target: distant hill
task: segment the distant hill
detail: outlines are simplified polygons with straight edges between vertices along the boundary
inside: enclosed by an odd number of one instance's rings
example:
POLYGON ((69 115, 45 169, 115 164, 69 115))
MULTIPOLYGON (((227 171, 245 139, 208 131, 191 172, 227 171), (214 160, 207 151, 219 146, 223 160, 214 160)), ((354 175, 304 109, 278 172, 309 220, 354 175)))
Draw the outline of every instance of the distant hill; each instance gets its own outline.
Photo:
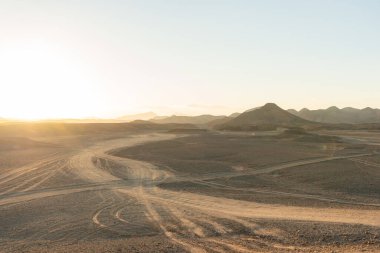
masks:
POLYGON ((227 117, 229 117, 234 118, 240 115, 241 113, 236 112, 231 114, 227 117))
POLYGON ((226 116, 225 117, 219 118, 209 122, 206 124, 205 125, 206 127, 211 129, 215 128, 215 127, 223 124, 236 117, 227 116, 229 117, 226 116))
POLYGON ((225 123, 234 118, 235 118, 241 114, 242 113, 235 112, 237 113, 233 113, 228 116, 222 116, 219 118, 213 120, 207 123, 206 126, 207 127, 211 129, 218 125, 224 124, 225 123))
POLYGON ((299 111, 292 109, 288 110, 288 112, 307 120, 324 123, 328 123, 339 124, 343 123, 348 124, 357 124, 376 123, 380 123, 380 109, 374 109, 368 107, 364 109, 358 109, 350 107, 340 109, 337 107, 333 106, 326 109, 312 110, 305 108, 299 111))
POLYGON ((151 112, 146 112, 144 113, 129 115, 125 115, 116 119, 117 120, 127 122, 129 122, 137 120, 149 120, 154 118, 158 116, 155 113, 151 112))
POLYGON ((164 124, 172 123, 183 124, 184 124, 205 125, 212 121, 225 118, 226 116, 203 115, 196 116, 178 116, 174 115, 169 117, 158 119, 152 119, 151 121, 155 123, 164 124))
POLYGON ((227 121, 219 125, 216 125, 215 128, 223 130, 270 130, 275 129, 278 127, 306 127, 318 125, 318 123, 311 122, 307 120, 303 119, 284 110, 273 103, 269 103, 264 106, 246 111, 238 116, 227 121))

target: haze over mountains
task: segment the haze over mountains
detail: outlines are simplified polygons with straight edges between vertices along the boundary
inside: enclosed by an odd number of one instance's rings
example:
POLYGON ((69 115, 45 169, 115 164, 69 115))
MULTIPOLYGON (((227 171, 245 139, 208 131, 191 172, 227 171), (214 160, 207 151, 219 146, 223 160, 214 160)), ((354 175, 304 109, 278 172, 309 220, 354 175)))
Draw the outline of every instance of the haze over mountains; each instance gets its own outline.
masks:
POLYGON ((158 116, 158 115, 153 112, 147 112, 143 113, 130 115, 125 115, 118 118, 116 119, 118 120, 126 122, 137 120, 149 120, 154 118, 158 116))
MULTIPOLYGON (((105 119, 99 118, 71 119, 53 119, 41 120, 41 122, 79 123, 124 123, 139 120, 149 121, 158 124, 190 124, 205 127, 214 128, 215 126, 231 129, 238 127, 245 129, 249 126, 256 125, 264 125, 297 126, 314 125, 318 123, 331 124, 363 124, 380 123, 380 109, 376 109, 368 107, 363 109, 358 109, 350 107, 340 108, 333 106, 326 109, 310 110, 306 108, 298 111, 293 109, 284 110, 272 102, 265 105, 249 109, 241 113, 237 112, 228 116, 220 115, 212 115, 208 114, 193 116, 176 115, 168 116, 160 116, 153 112, 147 112, 136 114, 126 115, 116 118, 105 119)), ((13 120, 0 117, 0 123, 13 122, 22 122, 22 120, 13 120)))
POLYGON ((201 115, 197 116, 175 116, 155 118, 151 119, 152 122, 159 123, 180 123, 200 125, 214 126, 223 124, 226 127, 233 127, 241 124, 247 126, 251 124, 268 125, 268 124, 285 125, 291 125, 295 126, 300 125, 316 125, 316 123, 337 124, 361 124, 380 123, 380 109, 367 108, 359 109, 348 107, 341 109, 334 106, 327 108, 329 109, 310 110, 305 108, 299 111, 293 109, 285 110, 273 103, 268 103, 266 105, 249 109, 241 113, 234 113, 228 116, 201 115))
POLYGON ((159 123, 176 123, 189 124, 202 125, 207 124, 212 121, 222 119, 227 117, 225 116, 203 115, 195 116, 178 116, 174 115, 169 117, 155 118, 151 119, 152 122, 159 123))
POLYGON ((312 121, 324 123, 333 123, 337 124, 341 123, 352 124, 377 123, 380 123, 380 109, 374 109, 369 107, 362 109, 358 109, 350 107, 347 107, 340 109, 337 107, 333 106, 326 109, 312 110, 305 108, 299 111, 291 109, 287 111, 291 113, 302 118, 312 121))

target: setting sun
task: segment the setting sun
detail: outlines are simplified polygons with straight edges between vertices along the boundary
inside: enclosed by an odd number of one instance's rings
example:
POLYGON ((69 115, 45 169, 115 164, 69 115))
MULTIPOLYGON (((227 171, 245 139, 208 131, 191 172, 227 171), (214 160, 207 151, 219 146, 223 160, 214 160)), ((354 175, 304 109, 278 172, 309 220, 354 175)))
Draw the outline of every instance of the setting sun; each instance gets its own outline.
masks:
POLYGON ((91 83, 86 68, 81 65, 80 61, 68 52, 64 50, 45 43, 37 42, 33 42, 20 45, 14 44, 6 48, 2 48, 0 52, 0 68, 3 72, 0 76, 0 83, 7 87, 2 89, 0 104, 4 111, 2 116, 25 119, 34 119, 72 117, 82 117, 87 116, 90 108, 96 106, 97 93, 96 88, 96 83, 91 83))
POLYGON ((0 0, 0 253, 64 253, 122 253, 172 253, 311 252, 332 253, 380 252, 380 0, 289 0, 145 0, 141 1, 99 0, 0 0))

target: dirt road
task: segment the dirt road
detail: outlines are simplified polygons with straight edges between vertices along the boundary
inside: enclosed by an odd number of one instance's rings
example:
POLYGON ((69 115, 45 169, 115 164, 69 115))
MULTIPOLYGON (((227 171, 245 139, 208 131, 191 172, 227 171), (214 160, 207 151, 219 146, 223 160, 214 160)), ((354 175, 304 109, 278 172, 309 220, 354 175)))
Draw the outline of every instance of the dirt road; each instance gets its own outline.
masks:
MULTIPOLYGON (((184 251, 195 252, 245 252, 281 250, 309 250, 301 245, 293 245, 287 240, 279 229, 262 225, 257 220, 269 220, 315 224, 341 225, 370 227, 376 230, 380 228, 380 211, 374 203, 371 209, 366 209, 367 204, 353 201, 349 202, 330 197, 316 196, 293 193, 292 197, 307 198, 363 206, 359 209, 301 207, 276 204, 265 204, 185 192, 161 189, 157 185, 163 182, 187 181, 183 176, 179 177, 171 170, 162 168, 148 162, 113 156, 115 150, 154 141, 166 140, 178 137, 172 134, 149 134, 101 141, 83 148, 65 150, 28 165, 0 174, 0 207, 2 211, 0 226, 4 225, 5 229, 1 236, 0 243, 6 248, 10 242, 23 242, 19 245, 26 245, 26 241, 33 239, 53 241, 103 239, 157 235, 161 234, 184 251), (42 221, 23 210, 22 206, 29 208, 42 205, 41 213, 50 212, 42 221), (19 217, 24 217, 19 221, 12 224, 12 210, 19 217), (83 211, 77 201, 90 202, 83 211), (54 202, 63 200, 67 205, 54 207, 54 202), (76 217, 71 217, 69 213, 76 213, 76 217), (60 210, 69 207, 70 211, 60 210)), ((311 159, 275 165, 258 170, 244 172, 248 175, 267 173, 288 168, 334 160, 352 159, 356 160, 372 154, 365 154, 330 157, 311 159)), ((190 181, 222 188, 227 186, 189 178, 190 181)), ((243 175, 238 170, 235 175, 243 175)), ((280 195, 285 192, 274 192, 280 195)))

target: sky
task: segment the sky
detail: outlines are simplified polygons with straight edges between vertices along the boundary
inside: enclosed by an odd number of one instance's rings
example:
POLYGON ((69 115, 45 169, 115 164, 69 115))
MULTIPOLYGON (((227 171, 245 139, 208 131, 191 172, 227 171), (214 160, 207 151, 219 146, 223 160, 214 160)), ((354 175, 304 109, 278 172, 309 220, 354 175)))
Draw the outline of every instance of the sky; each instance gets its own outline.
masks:
POLYGON ((340 107, 380 107, 380 1, 376 0, 285 0, 228 0, 138 0, 133 1, 105 0, 55 0, 0 0, 0 117, 28 119, 97 117, 106 118, 148 111, 153 111, 161 115, 178 114, 182 115, 211 114, 227 114, 259 106, 273 101, 283 108, 326 108, 333 105, 340 107))

